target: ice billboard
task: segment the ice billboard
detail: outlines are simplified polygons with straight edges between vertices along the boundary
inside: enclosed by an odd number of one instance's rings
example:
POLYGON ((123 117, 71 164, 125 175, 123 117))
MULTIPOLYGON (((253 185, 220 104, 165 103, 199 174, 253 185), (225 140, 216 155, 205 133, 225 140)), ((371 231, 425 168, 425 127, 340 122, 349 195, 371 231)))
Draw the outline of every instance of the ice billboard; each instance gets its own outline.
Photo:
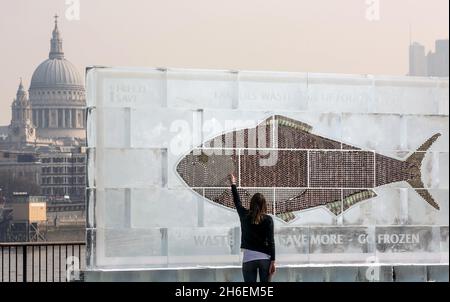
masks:
POLYGON ((239 218, 233 207, 227 175, 233 172, 237 177, 238 189, 245 206, 256 191, 264 194, 269 203, 268 211, 275 221, 276 256, 279 265, 359 263, 448 263, 448 164, 449 158, 448 79, 300 73, 131 68, 90 68, 87 73, 88 208, 87 253, 89 269, 116 269, 217 267, 241 265, 239 218))

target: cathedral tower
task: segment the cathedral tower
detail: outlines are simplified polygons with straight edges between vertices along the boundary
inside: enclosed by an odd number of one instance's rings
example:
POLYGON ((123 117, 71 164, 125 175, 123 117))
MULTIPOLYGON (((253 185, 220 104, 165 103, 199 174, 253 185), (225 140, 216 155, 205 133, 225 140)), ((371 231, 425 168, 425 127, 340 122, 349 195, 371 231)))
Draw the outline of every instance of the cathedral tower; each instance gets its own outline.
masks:
POLYGON ((27 93, 24 89, 23 84, 21 79, 17 92, 16 97, 11 106, 12 112, 12 117, 11 122, 9 128, 9 139, 11 143, 18 144, 30 144, 35 142, 36 138, 36 131, 31 119, 31 105, 27 93))

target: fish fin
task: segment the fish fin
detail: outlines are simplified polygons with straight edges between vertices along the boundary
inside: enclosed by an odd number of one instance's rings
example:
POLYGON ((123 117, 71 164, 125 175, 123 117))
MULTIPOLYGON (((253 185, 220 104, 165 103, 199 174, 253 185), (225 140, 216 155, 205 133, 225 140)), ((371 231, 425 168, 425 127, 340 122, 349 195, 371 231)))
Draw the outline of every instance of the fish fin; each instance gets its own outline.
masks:
POLYGON ((294 218, 295 220, 295 215, 291 212, 286 212, 278 214, 275 216, 282 220, 286 222, 287 223, 293 220, 294 218))
POLYGON ((333 213, 334 215, 338 216, 342 211, 341 202, 339 199, 338 201, 334 201, 326 204, 327 209, 333 213))
POLYGON ((285 126, 289 127, 309 133, 313 128, 311 125, 283 116, 280 115, 276 115, 266 120, 266 124, 271 124, 275 121, 276 124, 280 126, 285 126))
POLYGON ((292 200, 298 198, 302 195, 306 193, 307 189, 301 189, 297 191, 287 199, 286 199, 281 202, 284 202, 292 200))
POLYGON ((375 191, 368 189, 370 190, 362 190, 351 194, 343 198, 343 211, 347 210, 349 208, 357 203, 376 197, 377 195, 375 191))
POLYGON ((275 213, 279 218, 284 220, 283 218, 285 213, 291 213, 295 211, 301 210, 303 210, 292 206, 291 202, 294 201, 302 196, 308 190, 304 189, 299 189, 294 192, 289 198, 281 200, 282 201, 276 201, 276 205, 277 205, 275 212, 275 213))
POLYGON ((341 149, 350 150, 361 150, 361 148, 356 147, 349 144, 343 143, 342 143, 341 147, 343 148, 341 149))
POLYGON ((441 208, 439 206, 427 189, 424 189, 425 187, 422 180, 421 169, 422 163, 426 153, 433 144, 441 135, 439 132, 431 137, 426 141, 411 155, 405 160, 409 165, 410 179, 406 180, 411 187, 428 203, 433 207, 438 210, 441 208))

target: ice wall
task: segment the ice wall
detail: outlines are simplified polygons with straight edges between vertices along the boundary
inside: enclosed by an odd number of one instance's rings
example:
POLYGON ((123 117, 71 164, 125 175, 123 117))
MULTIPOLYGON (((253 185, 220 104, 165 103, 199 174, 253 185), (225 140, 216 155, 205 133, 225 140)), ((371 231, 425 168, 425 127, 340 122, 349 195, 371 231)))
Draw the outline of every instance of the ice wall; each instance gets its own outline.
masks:
MULTIPOLYGON (((372 188, 377 195, 346 208, 343 198, 336 204, 345 211, 336 216, 327 206, 319 206, 296 212, 293 220, 286 222, 275 217, 277 262, 284 265, 334 263, 448 263, 449 180, 449 118, 448 79, 268 72, 126 68, 91 68, 87 73, 88 208, 87 251, 87 269, 127 269, 181 267, 213 267, 239 265, 241 260, 239 219, 234 210, 215 202, 213 197, 224 191, 223 175, 206 180, 204 187, 189 187, 175 169, 183 157, 194 149, 205 147, 205 142, 230 131, 251 128, 271 116, 281 115, 311 126, 311 133, 350 146, 403 161, 436 133, 442 134, 426 153, 421 168, 423 186, 431 195, 440 207, 439 211, 432 207, 404 180, 372 188)), ((261 192, 271 201, 278 200, 276 196, 299 188, 267 188, 248 188, 249 192, 261 192)))

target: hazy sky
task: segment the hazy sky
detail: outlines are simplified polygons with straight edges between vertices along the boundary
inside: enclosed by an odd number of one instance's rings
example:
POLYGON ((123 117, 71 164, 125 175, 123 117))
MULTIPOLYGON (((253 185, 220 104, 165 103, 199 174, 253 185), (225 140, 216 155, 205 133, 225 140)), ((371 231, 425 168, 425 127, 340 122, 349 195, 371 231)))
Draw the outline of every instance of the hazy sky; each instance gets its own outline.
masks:
POLYGON ((202 68, 266 70, 405 75, 408 71, 409 24, 411 24, 413 40, 418 41, 426 46, 427 50, 434 50, 434 39, 448 38, 449 16, 449 0, 379 0, 379 21, 370 21, 366 18, 367 0, 158 0, 80 0, 80 21, 70 21, 65 18, 66 5, 64 0, 0 0, 0 125, 8 124, 10 119, 10 105, 16 93, 19 77, 23 77, 24 83, 28 89, 33 70, 48 56, 54 13, 60 14, 60 28, 64 40, 63 45, 66 57, 83 72, 86 65, 154 66, 202 68))

